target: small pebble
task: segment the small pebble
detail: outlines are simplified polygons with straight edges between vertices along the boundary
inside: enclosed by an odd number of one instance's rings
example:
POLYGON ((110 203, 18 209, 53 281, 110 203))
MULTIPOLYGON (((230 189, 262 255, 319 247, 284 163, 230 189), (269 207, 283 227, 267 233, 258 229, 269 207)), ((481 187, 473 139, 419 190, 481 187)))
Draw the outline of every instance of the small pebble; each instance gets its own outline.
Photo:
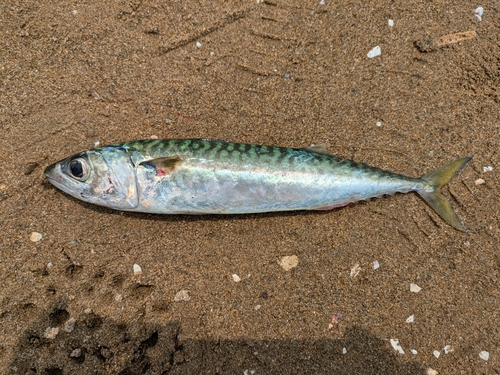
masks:
POLYGON ((373 269, 375 270, 379 268, 380 266, 379 262, 377 260, 373 262, 373 269))
POLYGON ((361 269, 362 268, 358 265, 360 264, 356 264, 351 268, 350 273, 350 277, 355 277, 360 273, 361 269))
POLYGON ((91 314, 92 313, 92 309, 90 308, 86 308, 84 311, 85 314, 91 314))
POLYGON ((431 368, 428 368, 427 370, 426 368, 425 375, 438 375, 438 372, 435 370, 431 368))
POLYGON ((77 13, 77 10, 73 10, 72 13, 74 15, 78 14, 77 13))
POLYGON ((377 121, 376 124, 377 127, 381 127, 382 125, 383 124, 379 121, 377 121))
POLYGON ((487 351, 481 351, 479 354, 479 356, 482 360, 487 361, 488 361, 489 357, 489 352, 487 351))
POLYGON ((190 299, 189 292, 186 290, 181 290, 175 295, 174 300, 176 302, 185 301, 189 301, 190 299))
POLYGON ((347 352, 347 349, 344 347, 342 350, 342 354, 344 354, 344 356, 347 352))
POLYGON ((30 240, 33 242, 37 242, 41 240, 42 238, 42 234, 41 234, 37 232, 32 232, 30 236, 30 240))
POLYGON ((81 357, 82 352, 80 348, 76 348, 78 349, 74 349, 70 354, 70 357, 73 358, 77 358, 81 357))
POLYGON ((483 173, 490 172, 494 169, 493 168, 492 166, 484 166, 483 169, 483 173))
POLYGON ((116 294, 114 298, 116 302, 121 302, 123 300, 123 296, 120 294, 116 294))
POLYGON ((454 351, 454 349, 450 346, 452 345, 446 345, 443 349, 445 354, 448 354, 454 351))
POLYGON ((393 27, 394 25, 394 20, 390 19, 388 21, 388 25, 389 27, 393 27))
POLYGON ((49 327, 45 330, 44 335, 44 337, 50 339, 55 339, 57 335, 59 332, 59 328, 57 327, 49 327))
POLYGON ((285 271, 288 271, 294 268, 298 265, 298 257, 294 255, 290 256, 286 256, 281 259, 278 263, 285 271))
POLYGON ((199 48, 203 45, 198 41, 196 41, 196 47, 199 48))
POLYGON ((51 269, 53 266, 52 262, 48 262, 50 263, 47 263, 46 267, 48 268, 46 269, 51 269))
POLYGON ((94 143, 94 147, 95 147, 99 146, 100 142, 101 141, 97 141, 94 143))
POLYGON ((71 318, 67 320, 64 325, 63 328, 64 331, 70 333, 74 330, 76 324, 76 320, 75 318, 71 318))
POLYGON ((135 275, 141 275, 142 273, 142 269, 138 264, 134 264, 133 267, 134 276, 135 275))
POLYGON ((406 323, 413 323, 414 321, 414 315, 409 316, 406 320, 406 323))
POLYGON ((398 351, 399 354, 404 354, 404 350, 402 348, 399 344, 399 340, 397 339, 390 339, 390 342, 394 350, 398 351))
POLYGON ((328 327, 327 331, 330 332, 332 332, 336 330, 340 321, 342 320, 343 316, 341 313, 337 313, 333 314, 331 322, 328 327))
POLYGON ((325 0, 320 0, 319 6, 320 5, 325 5, 325 0))
POLYGON ((376 45, 378 46, 374 47, 372 50, 371 49, 367 55, 368 58, 373 58, 377 56, 381 55, 381 50, 380 46, 376 45))
POLYGON ((417 355, 418 354, 417 350, 413 349, 410 350, 410 351, 413 355, 417 355))
POLYGON ((232 278, 234 282, 240 282, 241 280, 241 278, 236 274, 232 274, 232 278))
POLYGON ((485 180, 481 178, 480 178, 476 180, 475 181, 475 185, 480 185, 485 184, 485 180))
POLYGON ((412 292, 417 293, 421 291, 421 286, 420 288, 417 284, 411 283, 410 286, 410 292, 412 292))
POLYGON ((259 310, 261 307, 261 305, 256 305, 254 308, 254 310, 259 310))
POLYGON ((440 352, 436 350, 435 351, 434 349, 433 354, 436 358, 439 358, 440 354, 440 352))

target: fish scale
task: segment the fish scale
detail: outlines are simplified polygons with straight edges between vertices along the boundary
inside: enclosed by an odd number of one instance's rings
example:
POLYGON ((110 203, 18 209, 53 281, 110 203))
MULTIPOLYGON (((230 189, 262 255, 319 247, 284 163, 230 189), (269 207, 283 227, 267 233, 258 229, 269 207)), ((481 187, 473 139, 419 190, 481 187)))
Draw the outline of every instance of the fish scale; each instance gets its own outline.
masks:
POLYGON ((85 201, 120 210, 169 214, 234 214, 297 210, 324 210, 375 197, 415 191, 448 223, 459 230, 466 230, 445 197, 440 193, 440 189, 466 166, 471 158, 461 158, 419 178, 413 178, 332 155, 326 149, 317 146, 301 149, 229 142, 205 139, 157 139, 125 142, 82 152, 47 167, 45 174, 49 181, 67 193, 85 201))

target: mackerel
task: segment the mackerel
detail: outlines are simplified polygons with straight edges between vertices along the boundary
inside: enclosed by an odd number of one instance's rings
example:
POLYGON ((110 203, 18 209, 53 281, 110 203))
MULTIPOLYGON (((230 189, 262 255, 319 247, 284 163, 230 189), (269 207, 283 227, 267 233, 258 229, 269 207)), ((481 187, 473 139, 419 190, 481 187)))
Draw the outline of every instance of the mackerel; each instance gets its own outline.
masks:
POLYGON ((46 167, 45 176, 50 182, 68 194, 83 201, 119 210, 163 214, 239 214, 297 210, 328 210, 355 202, 397 193, 417 192, 448 224, 459 230, 466 231, 464 226, 440 190, 470 162, 471 158, 467 157, 460 158, 418 178, 413 178, 334 156, 322 146, 313 146, 301 149, 238 143, 203 139, 169 139, 163 140, 140 140, 114 144, 82 152, 46 167))

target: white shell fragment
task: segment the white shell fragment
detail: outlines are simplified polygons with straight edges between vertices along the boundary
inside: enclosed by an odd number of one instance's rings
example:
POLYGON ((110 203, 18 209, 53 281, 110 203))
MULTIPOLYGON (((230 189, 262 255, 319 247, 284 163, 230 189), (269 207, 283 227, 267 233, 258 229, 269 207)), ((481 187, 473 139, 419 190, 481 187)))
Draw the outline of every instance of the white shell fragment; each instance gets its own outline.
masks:
POLYGON ((373 269, 375 270, 379 268, 380 266, 379 262, 377 260, 373 262, 373 269))
POLYGON ((174 300, 176 302, 185 301, 189 301, 190 299, 189 292, 186 290, 181 290, 175 295, 174 300))
POLYGON ((236 274, 232 274, 232 278, 234 282, 240 282, 241 280, 241 278, 236 274))
POLYGON ((379 121, 377 121, 376 124, 377 127, 381 127, 382 125, 383 124, 379 121))
POLYGON ((434 349, 433 354, 436 358, 439 358, 440 354, 441 353, 437 350, 435 350, 434 349))
POLYGON ((141 275, 142 273, 142 269, 138 264, 134 264, 133 267, 134 276, 135 275, 141 275))
POLYGON ((30 240, 33 242, 37 242, 41 240, 42 238, 42 234, 41 234, 37 232, 32 232, 30 236, 30 240))
POLYGON ((420 292, 422 288, 417 285, 418 284, 411 283, 410 286, 410 292, 412 292, 416 293, 420 292))
POLYGON ((391 346, 395 349, 394 350, 398 351, 399 354, 404 354, 404 350, 402 348, 399 344, 399 340, 397 339, 390 339, 391 346))
POLYGON ((475 12, 475 16, 478 21, 481 21, 482 20, 482 16, 484 11, 483 7, 479 6, 481 7, 476 8, 475 12))
POLYGON ((413 349, 410 350, 410 351, 413 355, 417 355, 418 354, 417 350, 413 349))
POLYGON ((484 184, 485 184, 485 180, 480 178, 478 179, 476 179, 474 183, 476 183, 474 184, 478 186, 484 184))
POLYGON ((381 55, 381 50, 380 46, 376 45, 373 49, 368 52, 367 57, 369 58, 373 58, 377 56, 381 55))
POLYGON ((446 345, 443 349, 445 354, 448 354, 454 351, 454 350, 451 345, 446 345))
POLYGON ((299 262, 298 259, 298 257, 294 255, 290 256, 286 256, 281 259, 278 263, 285 271, 288 271, 297 266, 299 262))
POLYGON ((483 169, 483 173, 490 172, 494 169, 493 168, 492 166, 484 166, 483 169))
POLYGON ((489 352, 487 351, 481 351, 479 354, 479 356, 482 360, 487 361, 488 361, 489 357, 489 352))
POLYGON ((196 44, 195 44, 197 48, 199 48, 203 45, 198 41, 196 41, 196 44))
POLYGON ((358 264, 356 264, 351 268, 350 273, 350 277, 355 277, 360 273, 361 269, 360 265, 358 264))
POLYGON ((57 327, 49 327, 45 330, 44 335, 44 337, 48 339, 55 339, 57 335, 59 332, 59 328, 57 327))
POLYGON ((409 316, 406 320, 406 323, 413 323, 414 321, 414 315, 409 316))
POLYGON ((394 20, 390 19, 388 21, 388 25, 389 27, 393 27, 394 25, 394 20))

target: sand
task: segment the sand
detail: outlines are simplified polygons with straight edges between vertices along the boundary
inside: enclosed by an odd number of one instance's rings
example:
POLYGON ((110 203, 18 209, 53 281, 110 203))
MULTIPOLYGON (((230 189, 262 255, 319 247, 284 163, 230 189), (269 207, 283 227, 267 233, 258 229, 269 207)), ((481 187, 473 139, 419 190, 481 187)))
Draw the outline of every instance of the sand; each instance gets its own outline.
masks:
POLYGON ((430 368, 442 374, 496 374, 500 372, 499 136, 500 116, 500 7, 497 2, 455 2, 305 1, 175 2, 128 0, 66 2, 15 0, 0 5, 0 328, 0 374, 423 374, 430 368), (44 180, 43 169, 51 163, 95 145, 151 137, 170 138, 203 138, 296 147, 323 143, 336 155, 417 177, 461 156, 473 156, 473 162, 444 190, 469 230, 463 234, 447 225, 415 194, 391 196, 327 212, 303 212, 229 216, 160 216, 119 212, 82 203, 64 194, 44 180), (477 36, 457 42, 450 34, 475 31, 477 36), (473 14, 478 4, 485 8, 481 22, 473 14), (382 54, 369 59, 366 54, 378 45, 382 54), (422 289, 411 293, 411 283, 422 289), (455 42, 436 47, 442 40, 455 42))

